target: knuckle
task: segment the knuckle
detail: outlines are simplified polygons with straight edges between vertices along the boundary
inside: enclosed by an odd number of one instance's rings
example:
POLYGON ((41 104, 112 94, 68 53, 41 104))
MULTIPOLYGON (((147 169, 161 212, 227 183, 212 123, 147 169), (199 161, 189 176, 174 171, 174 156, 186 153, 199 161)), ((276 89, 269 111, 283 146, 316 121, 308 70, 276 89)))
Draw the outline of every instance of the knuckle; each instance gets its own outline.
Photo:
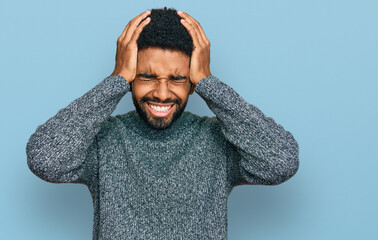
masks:
POLYGON ((120 46, 124 48, 127 47, 127 43, 124 41, 123 40, 120 44, 120 46))
POLYGON ((129 52, 130 51, 134 49, 134 45, 130 43, 128 44, 127 44, 126 48, 129 52))

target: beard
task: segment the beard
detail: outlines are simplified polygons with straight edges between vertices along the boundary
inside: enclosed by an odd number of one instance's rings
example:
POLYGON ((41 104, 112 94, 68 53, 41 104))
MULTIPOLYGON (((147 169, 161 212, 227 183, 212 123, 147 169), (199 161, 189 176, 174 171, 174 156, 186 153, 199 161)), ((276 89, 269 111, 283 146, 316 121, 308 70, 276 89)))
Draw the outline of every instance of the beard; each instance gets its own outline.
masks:
POLYGON ((144 97, 138 102, 135 97, 133 93, 132 95, 133 102, 134 104, 137 112, 141 118, 145 121, 148 126, 156 130, 163 130, 168 128, 181 116, 184 111, 187 104, 186 100, 182 105, 182 101, 180 99, 172 100, 167 100, 163 102, 156 98, 144 97), (152 102, 160 103, 164 104, 169 103, 175 103, 176 107, 176 110, 168 116, 164 117, 157 117, 152 115, 146 107, 147 101, 152 102))

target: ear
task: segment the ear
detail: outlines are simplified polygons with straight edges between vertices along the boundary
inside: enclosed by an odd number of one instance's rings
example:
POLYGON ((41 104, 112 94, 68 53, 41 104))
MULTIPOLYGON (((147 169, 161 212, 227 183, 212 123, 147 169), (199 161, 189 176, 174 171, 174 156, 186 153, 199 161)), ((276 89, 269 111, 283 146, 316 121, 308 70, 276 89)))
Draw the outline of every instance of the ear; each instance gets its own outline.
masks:
POLYGON ((133 89, 133 85, 134 81, 133 80, 130 84, 129 92, 132 92, 133 91, 132 87, 133 89))
POLYGON ((191 82, 190 81, 190 86, 189 95, 192 95, 195 89, 195 85, 191 82))

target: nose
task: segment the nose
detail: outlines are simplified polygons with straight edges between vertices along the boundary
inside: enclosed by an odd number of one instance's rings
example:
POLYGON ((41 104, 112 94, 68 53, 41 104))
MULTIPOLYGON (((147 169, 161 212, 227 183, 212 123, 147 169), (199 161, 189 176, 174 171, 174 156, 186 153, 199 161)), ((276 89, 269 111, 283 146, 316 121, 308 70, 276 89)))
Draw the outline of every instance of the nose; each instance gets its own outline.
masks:
POLYGON ((155 86, 155 88, 152 95, 153 95, 153 97, 157 98, 161 101, 164 101, 171 98, 172 97, 172 93, 169 88, 169 82, 167 81, 159 80, 161 81, 156 81, 155 86))

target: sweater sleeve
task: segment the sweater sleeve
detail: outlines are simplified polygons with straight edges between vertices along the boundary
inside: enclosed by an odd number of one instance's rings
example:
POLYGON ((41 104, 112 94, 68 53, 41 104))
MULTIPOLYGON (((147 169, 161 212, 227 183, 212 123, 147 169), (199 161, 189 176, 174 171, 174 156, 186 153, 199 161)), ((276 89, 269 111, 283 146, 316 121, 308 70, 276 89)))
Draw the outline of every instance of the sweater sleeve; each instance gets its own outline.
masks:
POLYGON ((129 90, 129 83, 120 75, 107 77, 93 88, 82 96, 72 102, 66 107, 58 111, 56 115, 47 120, 44 124, 38 126, 36 130, 29 139, 26 146, 27 162, 28 166, 33 173, 45 181, 56 183, 82 183, 88 185, 96 180, 98 167, 97 160, 97 146, 96 135, 101 130, 101 125, 112 113, 121 99, 129 90))
POLYGON ((291 133, 285 130, 271 118, 266 116, 255 106, 248 103, 229 86, 222 82, 215 76, 211 75, 201 80, 196 86, 195 90, 206 103, 210 109, 216 116, 217 121, 224 136, 229 144, 227 148, 229 165, 228 174, 228 179, 232 186, 247 184, 254 185, 277 185, 291 178, 297 172, 299 165, 299 149, 298 144, 291 133))

